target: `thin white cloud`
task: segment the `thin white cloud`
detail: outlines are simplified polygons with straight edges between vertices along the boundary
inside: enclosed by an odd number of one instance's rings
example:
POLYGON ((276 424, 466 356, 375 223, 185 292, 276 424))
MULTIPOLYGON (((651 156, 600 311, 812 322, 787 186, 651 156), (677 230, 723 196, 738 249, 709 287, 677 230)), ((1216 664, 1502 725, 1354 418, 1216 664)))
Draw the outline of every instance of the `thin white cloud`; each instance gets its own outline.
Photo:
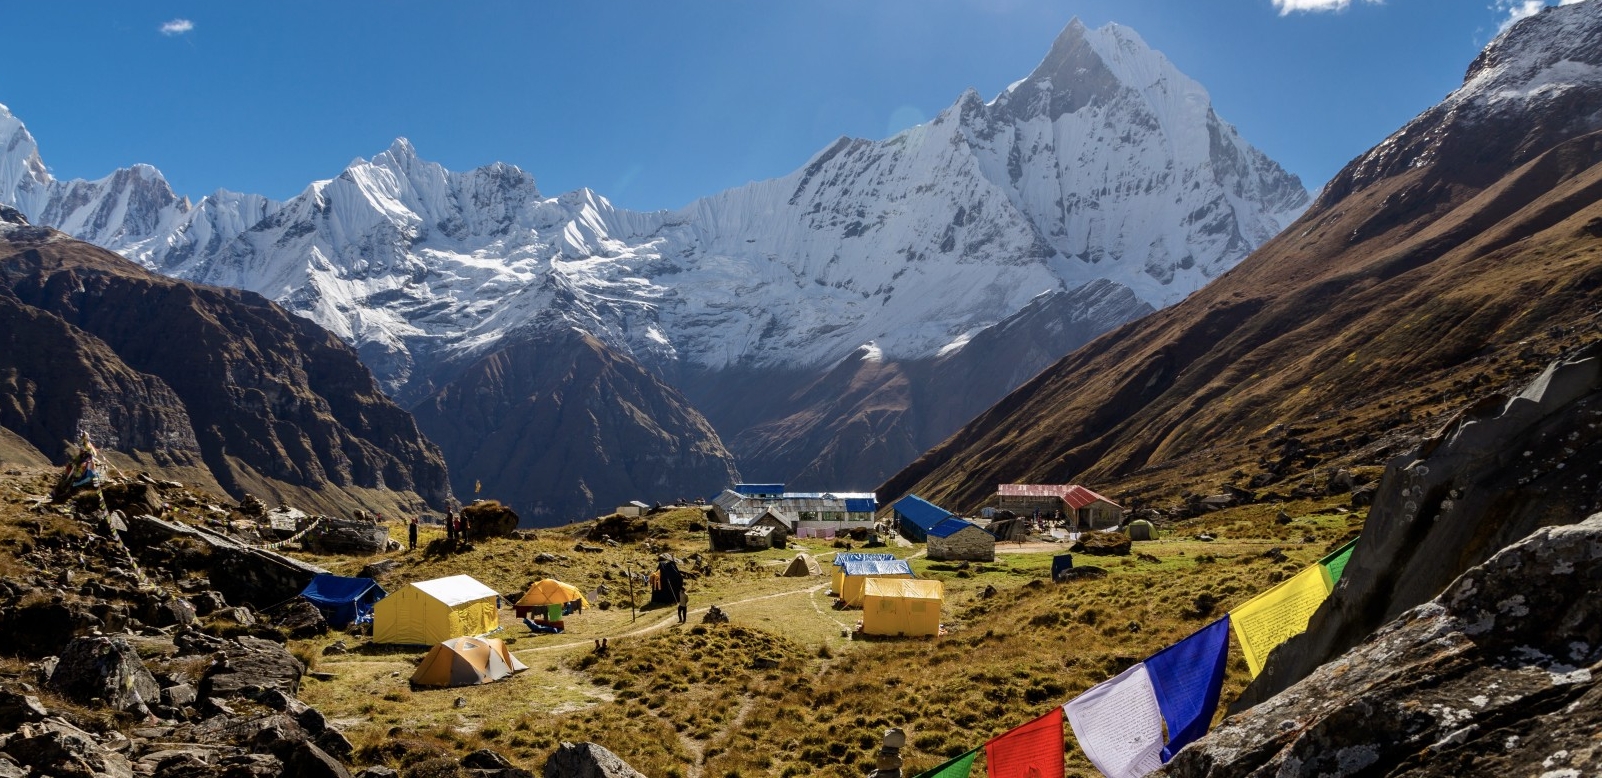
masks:
POLYGON ((182 18, 176 18, 161 25, 159 29, 161 34, 169 36, 180 35, 189 32, 194 29, 194 23, 190 20, 182 18))
MULTIPOLYGON (((1343 11, 1350 6, 1352 0, 1272 0, 1273 5, 1281 16, 1286 16, 1294 12, 1336 12, 1343 11)), ((1372 4, 1382 4, 1384 0, 1362 0, 1372 4)))
MULTIPOLYGON (((1495 10, 1507 13, 1507 17, 1500 23, 1499 32, 1503 32, 1520 20, 1536 15, 1544 8, 1551 4, 1549 0, 1496 0, 1496 4, 1491 7, 1495 10)), ((1576 4, 1585 0, 1560 0, 1557 5, 1569 5, 1576 4)))

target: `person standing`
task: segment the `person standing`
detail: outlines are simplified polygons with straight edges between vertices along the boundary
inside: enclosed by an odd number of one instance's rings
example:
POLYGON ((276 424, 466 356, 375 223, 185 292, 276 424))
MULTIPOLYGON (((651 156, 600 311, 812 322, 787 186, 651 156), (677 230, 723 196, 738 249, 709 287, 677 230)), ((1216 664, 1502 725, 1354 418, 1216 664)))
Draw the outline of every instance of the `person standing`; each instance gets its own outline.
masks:
POLYGON ((681 585, 677 600, 677 610, 678 622, 682 624, 687 622, 688 603, 687 590, 681 585))
POLYGON ((456 539, 456 521, 453 509, 448 509, 445 518, 445 525, 448 545, 454 546, 456 539))
POLYGON ((408 523, 408 530, 409 550, 415 550, 417 544, 418 534, 418 518, 414 515, 408 523))
POLYGON ((460 513, 458 518, 459 522, 459 535, 462 543, 470 543, 470 529, 469 518, 465 512, 460 513))

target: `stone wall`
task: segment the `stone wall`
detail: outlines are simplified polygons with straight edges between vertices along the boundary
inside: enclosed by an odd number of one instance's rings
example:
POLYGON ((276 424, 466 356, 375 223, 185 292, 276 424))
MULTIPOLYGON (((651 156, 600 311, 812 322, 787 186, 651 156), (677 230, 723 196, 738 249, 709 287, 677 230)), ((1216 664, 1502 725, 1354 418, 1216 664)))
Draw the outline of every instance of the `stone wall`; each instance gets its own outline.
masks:
POLYGON ((927 540, 928 558, 932 560, 958 560, 992 562, 995 556, 995 538, 989 533, 977 527, 969 527, 945 538, 930 535, 927 540))

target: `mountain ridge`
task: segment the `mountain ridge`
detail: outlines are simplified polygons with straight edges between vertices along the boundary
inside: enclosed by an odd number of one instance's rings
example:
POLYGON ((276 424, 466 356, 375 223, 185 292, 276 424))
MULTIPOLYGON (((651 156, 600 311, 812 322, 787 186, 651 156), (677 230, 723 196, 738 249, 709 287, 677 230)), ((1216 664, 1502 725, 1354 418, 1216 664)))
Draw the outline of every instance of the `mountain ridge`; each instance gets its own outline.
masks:
MULTIPOLYGON (((781 387, 770 395, 794 397, 786 375, 807 385, 868 346, 890 363, 961 365, 958 354, 980 334, 1011 320, 1041 294, 1090 295, 1051 307, 1065 318, 1024 317, 1038 330, 1024 339, 1057 344, 1050 355, 1026 348, 1005 374, 1026 377, 1095 334, 1181 298, 1233 264, 1300 212, 1310 198, 1299 182, 1250 146, 1212 111, 1208 93, 1125 27, 1094 29, 1070 22, 1033 73, 987 103, 970 89, 929 122, 880 141, 840 138, 788 175, 715 193, 677 211, 625 212, 587 188, 547 198, 529 174, 500 163, 457 174, 422 159, 405 139, 280 203, 229 195, 161 206, 172 232, 165 240, 104 237, 148 267, 182 278, 254 290, 318 322, 352 344, 392 395, 417 408, 503 339, 579 328, 695 399, 727 396, 732 380, 781 387), (1098 281, 1127 289, 1116 306, 1105 288, 1098 281)), ((718 408, 702 407, 743 468, 826 489, 870 487, 982 406, 925 392, 910 400, 928 408, 893 410, 889 427, 861 436, 819 410, 777 400, 737 427, 718 408), (903 440, 876 457, 831 466, 824 453, 903 440), (793 439, 769 440, 763 431, 782 429, 793 439)), ((1009 387, 989 387, 965 397, 991 399, 1009 387)), ((871 405, 898 402, 889 386, 871 405)))

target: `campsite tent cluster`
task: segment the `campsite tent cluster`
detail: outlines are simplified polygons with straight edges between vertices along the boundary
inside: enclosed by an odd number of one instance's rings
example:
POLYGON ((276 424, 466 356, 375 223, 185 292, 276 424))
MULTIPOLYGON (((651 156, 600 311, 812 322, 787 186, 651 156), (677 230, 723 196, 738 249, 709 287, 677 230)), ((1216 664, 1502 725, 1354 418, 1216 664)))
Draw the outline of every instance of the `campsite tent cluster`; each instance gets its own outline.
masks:
POLYGON ((891 636, 933 636, 939 634, 943 586, 940 581, 917 579, 907 561, 896 559, 889 553, 842 553, 836 555, 831 582, 835 593, 846 607, 862 607, 862 630, 864 634, 891 636))
MULTIPOLYGON (((331 626, 342 629, 353 624, 371 624, 374 643, 400 645, 428 645, 432 647, 410 679, 418 686, 455 686, 489 683, 528 669, 509 652, 503 641, 482 636, 499 628, 500 595, 466 574, 406 584, 394 593, 388 593, 372 579, 321 574, 312 579, 300 596, 317 607, 331 626)), ((520 616, 529 610, 537 610, 541 619, 556 613, 558 624, 562 612, 588 604, 581 592, 570 585, 550 579, 535 582, 514 607, 520 616)))

